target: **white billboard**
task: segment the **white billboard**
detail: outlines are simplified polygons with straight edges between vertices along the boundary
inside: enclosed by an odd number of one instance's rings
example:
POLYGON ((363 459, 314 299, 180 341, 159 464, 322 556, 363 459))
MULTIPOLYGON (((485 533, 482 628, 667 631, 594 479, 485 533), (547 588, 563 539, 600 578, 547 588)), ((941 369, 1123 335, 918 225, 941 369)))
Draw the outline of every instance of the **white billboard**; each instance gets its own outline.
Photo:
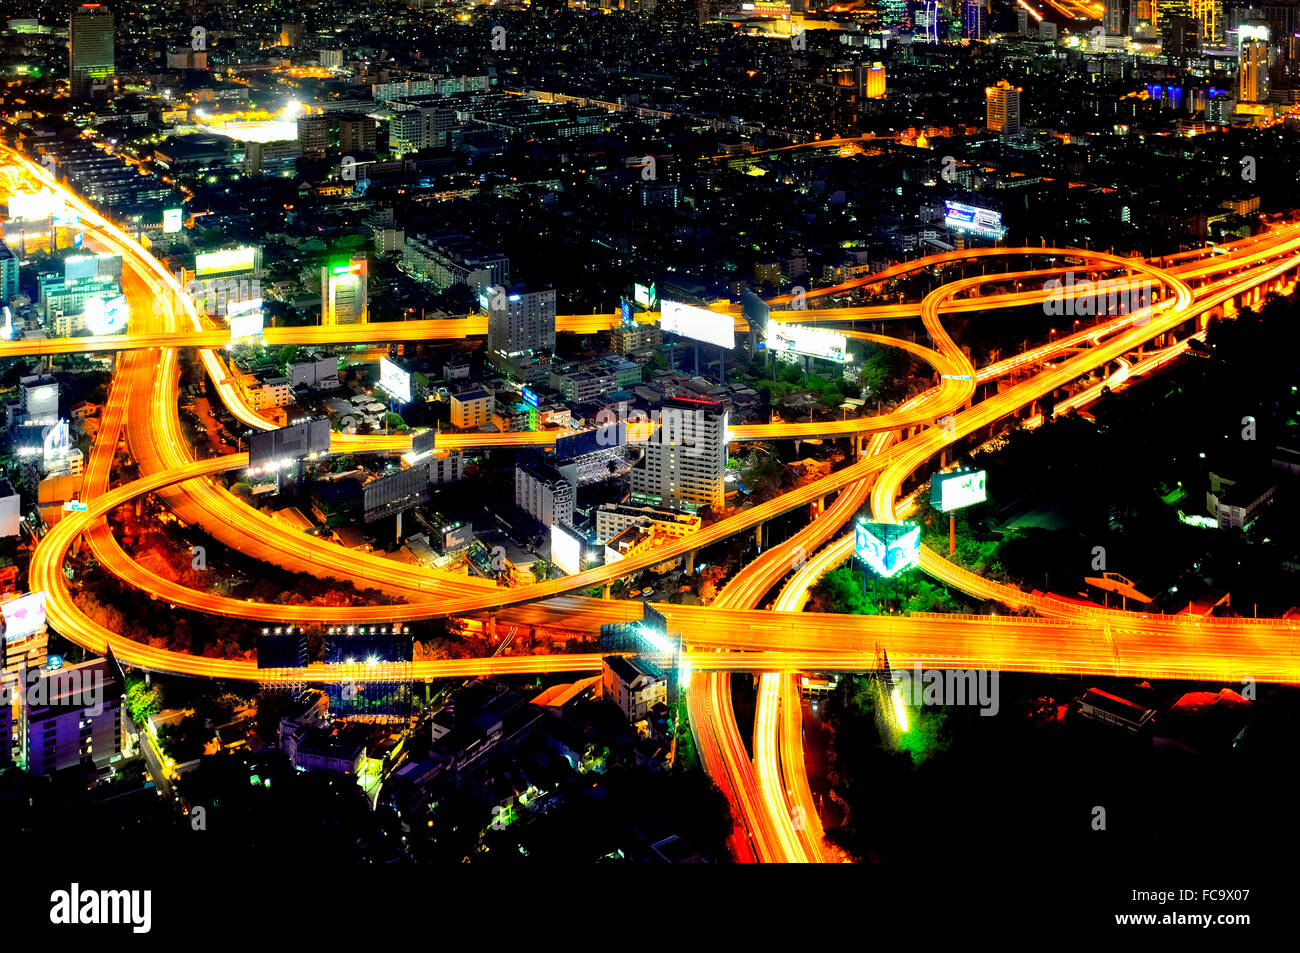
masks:
POLYGON ((30 192, 17 191, 10 194, 8 203, 9 218, 33 220, 45 219, 52 215, 62 216, 65 209, 64 201, 58 193, 53 191, 30 192))
POLYGON ((805 326, 771 323, 766 346, 774 351, 798 354, 848 364, 852 359, 848 352, 846 336, 829 330, 805 326))
POLYGON ((731 349, 735 347, 735 330, 734 319, 729 313, 721 313, 677 302, 660 299, 660 326, 662 330, 721 347, 731 349))
POLYGON ((567 575, 571 575, 581 571, 585 544, 583 538, 574 530, 566 527, 559 523, 553 523, 551 527, 551 561, 567 575))
POLYGON ((118 334, 126 329, 128 318, 128 308, 126 296, 121 294, 106 298, 98 296, 87 298, 85 306, 85 324, 93 335, 100 336, 118 334))
POLYGON ((45 591, 41 590, 23 595, 0 605, 0 612, 3 616, 6 640, 20 638, 34 633, 45 625, 45 591))
POLYGON ((931 504, 943 512, 947 512, 987 500, 985 470, 975 470, 933 475, 931 483, 931 504))
POLYGON ((1005 233, 1000 212, 951 201, 945 201, 945 225, 956 230, 969 232, 1001 239, 1005 233))
POLYGON ((172 209, 164 209, 163 214, 163 232, 168 234, 180 232, 183 226, 183 209, 177 208, 172 209))
POLYGON ((232 341, 248 338, 261 338, 264 328, 263 298, 255 298, 227 303, 226 316, 231 332, 232 341))
POLYGON ((411 375, 386 357, 380 357, 380 378, 377 385, 400 403, 408 403, 412 402, 411 385, 411 375))

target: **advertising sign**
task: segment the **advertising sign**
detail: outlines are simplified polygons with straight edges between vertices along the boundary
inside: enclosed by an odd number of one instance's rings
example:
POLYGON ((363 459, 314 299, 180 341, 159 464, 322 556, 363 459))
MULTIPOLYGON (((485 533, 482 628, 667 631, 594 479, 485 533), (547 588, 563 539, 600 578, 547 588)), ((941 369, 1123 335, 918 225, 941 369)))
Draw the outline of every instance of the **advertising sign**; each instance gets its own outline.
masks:
POLYGON ((931 504, 943 512, 947 512, 981 502, 986 501, 986 470, 976 470, 933 475, 931 482, 931 504))
POLYGON ((856 526, 855 553, 879 577, 888 578, 919 564, 921 527, 913 523, 887 524, 872 522, 859 522, 856 526))
POLYGON ((1001 213, 993 210, 976 207, 952 201, 945 201, 945 223, 947 227, 997 238, 1003 237, 1005 230, 1002 225, 1001 213))
POLYGON ((400 403, 408 403, 412 402, 411 383, 411 375, 386 357, 380 357, 380 377, 378 386, 400 403))
POLYGON ((4 635, 7 640, 25 637, 34 633, 45 625, 45 591, 41 590, 23 595, 0 605, 0 613, 3 617, 5 630, 4 635))
POLYGON ((243 246, 234 248, 195 255, 195 276, 199 278, 254 270, 256 263, 256 249, 250 246, 243 246))
POLYGON ((732 350, 735 345, 735 330, 734 319, 730 314, 715 312, 703 308, 666 300, 661 302, 660 328, 664 331, 732 350))
POLYGON ((551 527, 551 561, 566 574, 571 575, 581 571, 585 540, 574 530, 559 523, 554 523, 551 527))
POLYGON ((179 208, 163 210, 163 233, 168 234, 177 233, 181 231, 183 224, 183 210, 179 208))
POLYGON ((85 305, 85 319, 86 325, 93 335, 99 336, 117 334, 125 330, 128 319, 128 304, 124 294, 106 298, 97 296, 88 298, 85 305))
POLYGON ((786 324, 770 326, 766 345, 774 351, 798 354, 843 363, 852 361, 847 349, 847 339, 845 335, 818 328, 786 324))
POLYGON ((770 309, 757 294, 748 289, 744 289, 741 293, 742 315, 751 328, 764 337, 768 335, 770 309))
POLYGON ((643 308, 648 310, 653 308, 657 299, 657 294, 654 282, 647 285, 636 283, 634 286, 634 301, 643 308))
POLYGON ((248 338, 260 338, 264 331, 264 314, 262 297, 227 303, 226 317, 230 327, 232 341, 248 338))
POLYGON ((529 407, 535 409, 539 408, 540 400, 538 395, 525 386, 521 390, 521 398, 524 404, 529 407))

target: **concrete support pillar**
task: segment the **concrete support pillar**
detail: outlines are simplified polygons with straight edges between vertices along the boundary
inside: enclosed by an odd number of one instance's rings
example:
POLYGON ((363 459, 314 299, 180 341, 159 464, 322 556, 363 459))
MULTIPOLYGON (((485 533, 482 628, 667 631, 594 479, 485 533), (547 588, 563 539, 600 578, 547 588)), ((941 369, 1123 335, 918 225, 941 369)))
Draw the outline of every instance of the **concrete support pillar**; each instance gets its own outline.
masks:
POLYGON ((611 583, 607 582, 602 586, 602 598, 607 600, 611 598, 611 583))
POLYGON ((695 551, 690 551, 686 557, 686 571, 687 575, 694 575, 695 558, 696 554, 695 551))

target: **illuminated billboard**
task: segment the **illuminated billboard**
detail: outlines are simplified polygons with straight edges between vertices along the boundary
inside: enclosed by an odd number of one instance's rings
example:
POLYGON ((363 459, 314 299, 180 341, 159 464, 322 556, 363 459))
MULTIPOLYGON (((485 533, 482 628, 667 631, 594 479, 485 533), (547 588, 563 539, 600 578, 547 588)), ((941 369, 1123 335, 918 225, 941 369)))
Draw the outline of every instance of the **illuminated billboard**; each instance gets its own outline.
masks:
POLYGON ((227 303, 226 316, 231 332, 231 341, 249 338, 260 338, 264 330, 263 298, 254 298, 245 300, 227 303))
POLYGON ((581 571, 585 540, 577 531, 555 522, 551 527, 551 562, 569 576, 581 571))
POLYGON ((128 318, 128 308, 126 296, 120 294, 107 298, 96 296, 87 299, 85 305, 85 324, 93 335, 109 335, 118 334, 126 329, 128 318))
POLYGON ((378 386, 400 403, 408 403, 412 402, 411 385, 411 375, 386 357, 380 357, 380 377, 378 386))
POLYGON ((14 219, 39 220, 53 216, 63 216, 65 209, 65 204, 59 194, 53 191, 30 192, 17 191, 10 194, 8 202, 9 218, 14 219))
POLYGON ((625 327, 634 325, 633 310, 631 302, 626 298, 622 298, 620 304, 620 311, 621 325, 625 327))
POLYGON ((184 214, 183 209, 177 208, 172 209, 164 209, 163 214, 163 232, 168 234, 181 232, 184 214))
POLYGON ((250 245, 195 255, 195 275, 199 278, 254 270, 256 266, 257 249, 250 245))
POLYGON ((933 475, 931 482, 931 505, 943 512, 947 512, 981 502, 986 501, 986 470, 976 470, 933 475))
POLYGON ((950 228, 1000 239, 1005 233, 1000 212, 951 201, 945 201, 945 225, 950 228))
POLYGON ((774 325, 769 326, 767 346, 774 351, 798 354, 848 364, 852 359, 847 350, 847 339, 845 335, 818 328, 795 325, 774 325))
POLYGON ((654 283, 647 285, 636 283, 634 286, 634 301, 643 308, 647 309, 652 309, 657 299, 657 293, 654 283))
POLYGON ((96 278, 98 270, 98 258, 94 255, 76 255, 65 258, 64 263, 64 279, 69 282, 79 280, 96 278))
POLYGON ((856 526, 855 551, 858 558, 880 577, 888 578, 919 564, 921 527, 913 523, 888 524, 872 522, 859 522, 856 526))
POLYGON ((521 388, 521 399, 525 405, 533 409, 538 409, 540 402, 539 396, 527 387, 521 388))
POLYGON ((45 591, 41 590, 23 595, 0 605, 0 613, 3 617, 5 630, 4 635, 7 640, 25 637, 34 633, 45 625, 45 591))
POLYGON ((735 345, 734 319, 730 314, 716 312, 678 302, 663 300, 661 304, 660 328, 664 331, 732 350, 735 345))

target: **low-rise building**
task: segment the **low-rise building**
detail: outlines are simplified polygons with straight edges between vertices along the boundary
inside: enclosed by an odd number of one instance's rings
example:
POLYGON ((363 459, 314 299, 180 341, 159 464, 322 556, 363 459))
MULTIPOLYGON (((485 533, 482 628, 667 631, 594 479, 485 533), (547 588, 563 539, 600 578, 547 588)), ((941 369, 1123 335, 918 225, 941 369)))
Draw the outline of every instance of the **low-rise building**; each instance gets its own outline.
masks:
POLYGON ((453 426, 464 429, 484 426, 490 422, 495 403, 494 395, 482 390, 474 390, 465 393, 452 395, 450 403, 450 422, 453 426))
POLYGON ((612 655, 604 658, 602 662, 602 689, 603 697, 615 703, 631 724, 644 720, 656 704, 667 704, 668 676, 653 665, 641 659, 612 655))

